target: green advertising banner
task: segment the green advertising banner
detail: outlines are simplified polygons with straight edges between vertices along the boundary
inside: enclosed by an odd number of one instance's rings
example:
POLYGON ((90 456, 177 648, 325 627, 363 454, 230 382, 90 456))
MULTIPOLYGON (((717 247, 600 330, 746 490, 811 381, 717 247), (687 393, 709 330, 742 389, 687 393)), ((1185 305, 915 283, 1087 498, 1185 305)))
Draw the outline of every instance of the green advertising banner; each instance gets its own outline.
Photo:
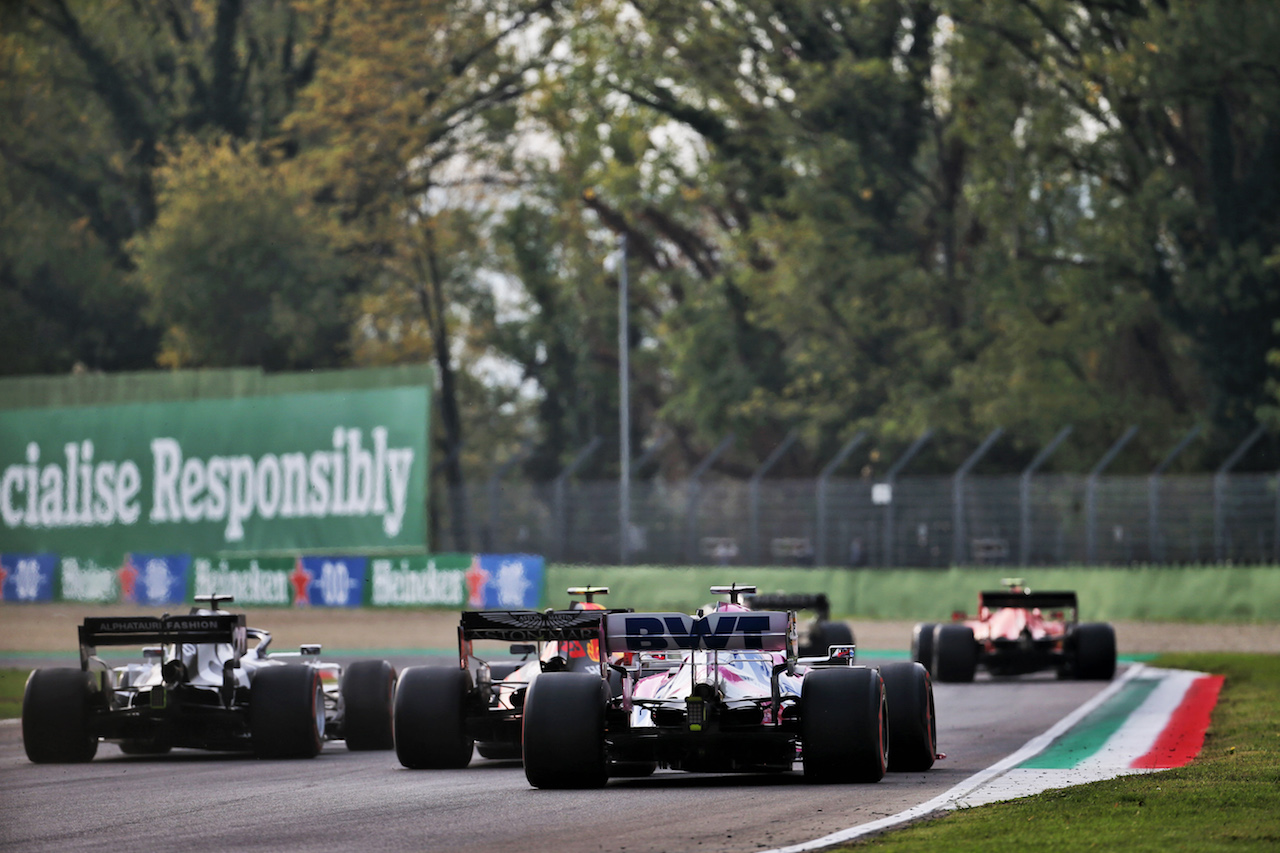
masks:
POLYGON ((307 552, 413 553, 427 551, 425 513, 427 472, 428 390, 424 385, 365 390, 303 393, 177 402, 0 411, 0 553, 108 554, 135 551, 236 555, 307 552))
POLYGON ((237 606, 292 606, 295 602, 295 589, 291 581, 297 567, 296 559, 283 557, 279 558, 222 559, 217 561, 199 557, 192 561, 193 577, 193 595, 199 596, 215 594, 232 596, 237 606))

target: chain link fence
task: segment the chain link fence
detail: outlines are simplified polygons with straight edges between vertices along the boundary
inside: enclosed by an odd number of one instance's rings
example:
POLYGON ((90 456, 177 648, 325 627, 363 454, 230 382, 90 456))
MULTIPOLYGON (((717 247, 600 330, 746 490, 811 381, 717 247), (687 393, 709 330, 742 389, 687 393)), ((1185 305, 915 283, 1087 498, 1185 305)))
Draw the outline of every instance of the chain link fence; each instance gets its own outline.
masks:
POLYGON ((616 481, 493 482, 469 486, 468 543, 450 541, 451 523, 440 521, 435 551, 481 549, 487 552, 534 552, 558 563, 689 565, 703 564, 939 567, 980 564, 1003 565, 1250 563, 1280 562, 1280 503, 1277 474, 1188 475, 1135 477, 1045 474, 1034 476, 901 477, 890 485, 857 479, 640 481, 631 483, 629 531, 624 554, 620 518, 620 487, 616 481))

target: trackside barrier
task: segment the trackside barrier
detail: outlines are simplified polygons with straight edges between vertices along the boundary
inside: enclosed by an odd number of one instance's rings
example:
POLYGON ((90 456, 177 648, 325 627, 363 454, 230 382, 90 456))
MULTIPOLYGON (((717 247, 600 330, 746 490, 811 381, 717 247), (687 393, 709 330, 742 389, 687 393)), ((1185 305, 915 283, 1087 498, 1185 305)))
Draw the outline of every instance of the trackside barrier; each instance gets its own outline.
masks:
POLYGON ((826 593, 833 617, 946 621, 954 610, 973 611, 979 590, 999 587, 1002 577, 1020 575, 1031 590, 1073 590, 1077 593, 1082 621, 1149 620, 1235 622, 1274 622, 1280 620, 1280 566, 1167 568, 1159 567, 1103 568, 1053 568, 851 569, 716 567, 594 567, 551 564, 546 569, 547 590, 557 590, 588 583, 610 586, 610 601, 639 611, 689 611, 712 600, 708 586, 732 582, 756 585, 760 592, 826 593))
POLYGON ((250 558, 216 558, 199 556, 131 553, 112 561, 56 554, 0 554, 0 602, 39 602, 130 603, 159 606, 191 602, 196 595, 230 594, 240 606, 355 608, 365 606, 458 609, 538 608, 544 597, 545 564, 541 556, 525 554, 445 554, 387 557, 344 555, 250 558))

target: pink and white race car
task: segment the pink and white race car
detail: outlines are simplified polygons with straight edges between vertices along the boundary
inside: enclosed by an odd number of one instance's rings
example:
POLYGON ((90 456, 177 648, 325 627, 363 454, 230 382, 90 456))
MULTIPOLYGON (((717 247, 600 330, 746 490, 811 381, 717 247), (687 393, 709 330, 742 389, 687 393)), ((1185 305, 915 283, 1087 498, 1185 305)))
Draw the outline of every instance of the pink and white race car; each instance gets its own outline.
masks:
POLYGON ((612 612, 602 614, 601 659, 599 672, 545 672, 529 687, 524 703, 523 754, 526 778, 539 788, 599 787, 611 776, 632 776, 659 767, 697 772, 789 772, 798 760, 811 781, 879 781, 886 771, 927 771, 937 756, 932 684, 923 665, 901 662, 876 668, 853 665, 854 646, 832 645, 825 656, 800 659, 796 653, 797 628, 794 611, 750 610, 739 603, 739 596, 756 592, 750 585, 712 586, 711 592, 731 599, 695 614, 612 612), (621 691, 610 690, 608 673, 621 674, 621 691))

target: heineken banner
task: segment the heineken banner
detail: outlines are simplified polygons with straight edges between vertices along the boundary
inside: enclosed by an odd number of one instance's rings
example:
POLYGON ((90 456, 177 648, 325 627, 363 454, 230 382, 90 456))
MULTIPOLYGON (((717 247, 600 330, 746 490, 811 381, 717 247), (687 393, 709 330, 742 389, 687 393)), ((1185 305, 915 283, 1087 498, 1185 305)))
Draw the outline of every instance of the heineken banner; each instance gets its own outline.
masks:
POLYGON ((0 552, 98 554, 134 552, 241 555, 277 553, 426 552, 427 387, 406 386, 368 390, 305 393, 178 402, 0 411, 0 552))
POLYGON ((0 554, 0 600, 20 602, 61 601, 89 603, 132 603, 149 606, 181 605, 194 601, 194 596, 231 595, 236 606, 297 607, 435 607, 453 609, 530 609, 540 607, 545 575, 543 557, 535 555, 443 554, 406 557, 322 556, 243 558, 191 557, 187 554, 127 553, 117 566, 88 558, 47 554, 0 554))
POLYGON ((543 587, 544 563, 542 556, 524 554, 502 555, 462 554, 443 554, 423 557, 395 558, 374 558, 369 561, 370 592, 367 604, 375 606, 435 606, 462 609, 522 609, 539 607, 543 587))

